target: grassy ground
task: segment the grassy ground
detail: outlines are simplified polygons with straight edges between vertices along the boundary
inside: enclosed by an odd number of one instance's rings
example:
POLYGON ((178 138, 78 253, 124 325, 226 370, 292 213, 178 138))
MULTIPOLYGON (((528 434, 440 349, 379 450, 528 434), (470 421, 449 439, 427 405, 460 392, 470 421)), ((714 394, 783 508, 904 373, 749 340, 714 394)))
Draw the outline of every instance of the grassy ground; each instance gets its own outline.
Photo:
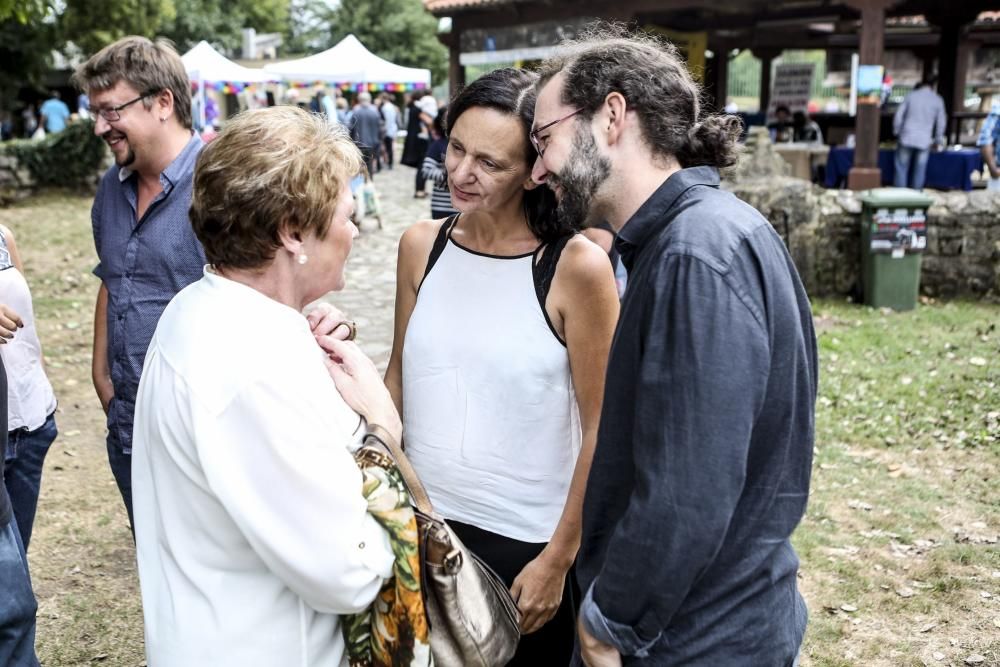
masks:
MULTIPOLYGON (((1000 665, 1000 492, 997 488, 1000 439, 1000 306, 986 304, 926 303, 911 313, 886 313, 841 302, 820 301, 815 304, 822 367, 812 496, 807 514, 794 540, 803 562, 799 580, 812 614, 803 654, 803 666, 1000 665)), ((132 544, 121 502, 106 463, 103 417, 89 380, 93 303, 98 285, 90 273, 95 261, 90 234, 88 197, 49 195, 0 211, 0 222, 18 233, 53 385, 60 399, 60 436, 47 459, 39 512, 29 558, 39 603, 38 652, 45 666, 102 664, 136 666, 143 662, 141 611, 132 544)))
POLYGON ((811 623, 805 651, 815 665, 1000 664, 1000 554, 997 543, 1000 496, 996 482, 1000 456, 1000 307, 965 303, 927 303, 910 313, 891 313, 840 303, 815 303, 821 359, 821 379, 812 495, 806 518, 794 539, 802 560, 802 584, 811 605, 811 623))

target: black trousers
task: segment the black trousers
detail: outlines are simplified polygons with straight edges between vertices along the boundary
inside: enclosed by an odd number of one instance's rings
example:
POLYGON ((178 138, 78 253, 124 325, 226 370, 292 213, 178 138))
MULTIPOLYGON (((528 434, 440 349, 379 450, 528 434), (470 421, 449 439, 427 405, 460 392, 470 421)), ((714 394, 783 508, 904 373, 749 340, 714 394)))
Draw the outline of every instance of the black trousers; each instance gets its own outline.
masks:
POLYGON ((377 147, 371 147, 363 145, 357 145, 361 152, 363 161, 367 170, 370 175, 375 173, 375 158, 377 151, 377 147))
POLYGON ((386 136, 383 140, 383 144, 385 149, 386 160, 388 169, 392 169, 394 157, 394 138, 386 136))
MULTIPOLYGON (((576 611, 580 598, 575 585, 572 568, 568 575, 561 605, 555 616, 541 628, 532 634, 522 636, 517 652, 508 665, 515 667, 561 667, 569 665, 573 654, 576 623, 576 611)), ((523 542, 483 530, 471 525, 449 520, 449 524, 465 545, 488 564, 504 581, 509 588, 525 565, 539 555, 546 544, 523 542)))

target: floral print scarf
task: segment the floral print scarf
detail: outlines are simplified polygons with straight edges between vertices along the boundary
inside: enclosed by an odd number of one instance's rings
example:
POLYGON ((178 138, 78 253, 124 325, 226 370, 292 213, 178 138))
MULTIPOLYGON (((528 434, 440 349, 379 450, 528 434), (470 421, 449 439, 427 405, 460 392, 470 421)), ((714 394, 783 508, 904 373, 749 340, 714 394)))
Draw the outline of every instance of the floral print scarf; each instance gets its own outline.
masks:
POLYGON ((354 454, 363 476, 363 493, 368 503, 368 512, 387 532, 395 559, 392 578, 386 582, 368 609, 342 618, 342 629, 346 644, 348 661, 351 667, 427 667, 433 665, 429 640, 429 627, 421 589, 420 559, 417 523, 406 486, 398 469, 390 457, 376 448, 364 446, 354 454))

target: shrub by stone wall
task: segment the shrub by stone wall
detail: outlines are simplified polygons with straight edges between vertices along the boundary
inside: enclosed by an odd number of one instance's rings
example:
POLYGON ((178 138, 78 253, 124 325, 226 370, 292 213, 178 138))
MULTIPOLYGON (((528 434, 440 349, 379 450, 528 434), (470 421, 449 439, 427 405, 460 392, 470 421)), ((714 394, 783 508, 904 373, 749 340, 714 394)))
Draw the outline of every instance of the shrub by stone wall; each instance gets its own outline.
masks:
MULTIPOLYGON (((769 219, 788 247, 808 292, 812 297, 853 294, 860 280, 860 222, 862 207, 859 193, 846 190, 826 190, 802 180, 786 176, 780 164, 773 163, 768 155, 782 159, 755 137, 739 167, 724 176, 723 186, 756 208, 769 219)), ((928 212, 928 244, 922 261, 921 292, 931 296, 954 297, 1000 297, 1000 193, 983 191, 961 192, 942 192, 927 190, 934 202, 928 212)))
POLYGON ((94 135, 92 121, 80 120, 69 124, 65 130, 38 140, 14 140, 0 144, 0 206, 32 195, 39 187, 65 187, 93 191, 101 176, 110 164, 110 154, 101 138, 94 135))

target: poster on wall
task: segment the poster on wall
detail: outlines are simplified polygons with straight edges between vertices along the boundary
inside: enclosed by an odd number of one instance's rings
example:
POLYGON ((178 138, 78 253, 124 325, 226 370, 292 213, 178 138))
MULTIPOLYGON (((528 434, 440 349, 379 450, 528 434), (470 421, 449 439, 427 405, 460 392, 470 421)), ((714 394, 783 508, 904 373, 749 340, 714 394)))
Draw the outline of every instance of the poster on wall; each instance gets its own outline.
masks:
POLYGON ((879 105, 882 92, 884 72, 884 67, 881 65, 859 65, 855 82, 857 104, 866 104, 879 105))
POLYGON ((666 39, 679 49, 687 64, 689 72, 697 81, 702 82, 704 77, 708 32, 683 32, 671 30, 655 25, 647 25, 642 29, 649 33, 666 39))
POLYGON ((781 106, 785 106, 793 113, 797 111, 803 111, 807 110, 815 69, 815 63, 782 63, 776 65, 774 78, 772 84, 770 100, 767 112, 767 122, 773 121, 775 116, 775 109, 781 106))

